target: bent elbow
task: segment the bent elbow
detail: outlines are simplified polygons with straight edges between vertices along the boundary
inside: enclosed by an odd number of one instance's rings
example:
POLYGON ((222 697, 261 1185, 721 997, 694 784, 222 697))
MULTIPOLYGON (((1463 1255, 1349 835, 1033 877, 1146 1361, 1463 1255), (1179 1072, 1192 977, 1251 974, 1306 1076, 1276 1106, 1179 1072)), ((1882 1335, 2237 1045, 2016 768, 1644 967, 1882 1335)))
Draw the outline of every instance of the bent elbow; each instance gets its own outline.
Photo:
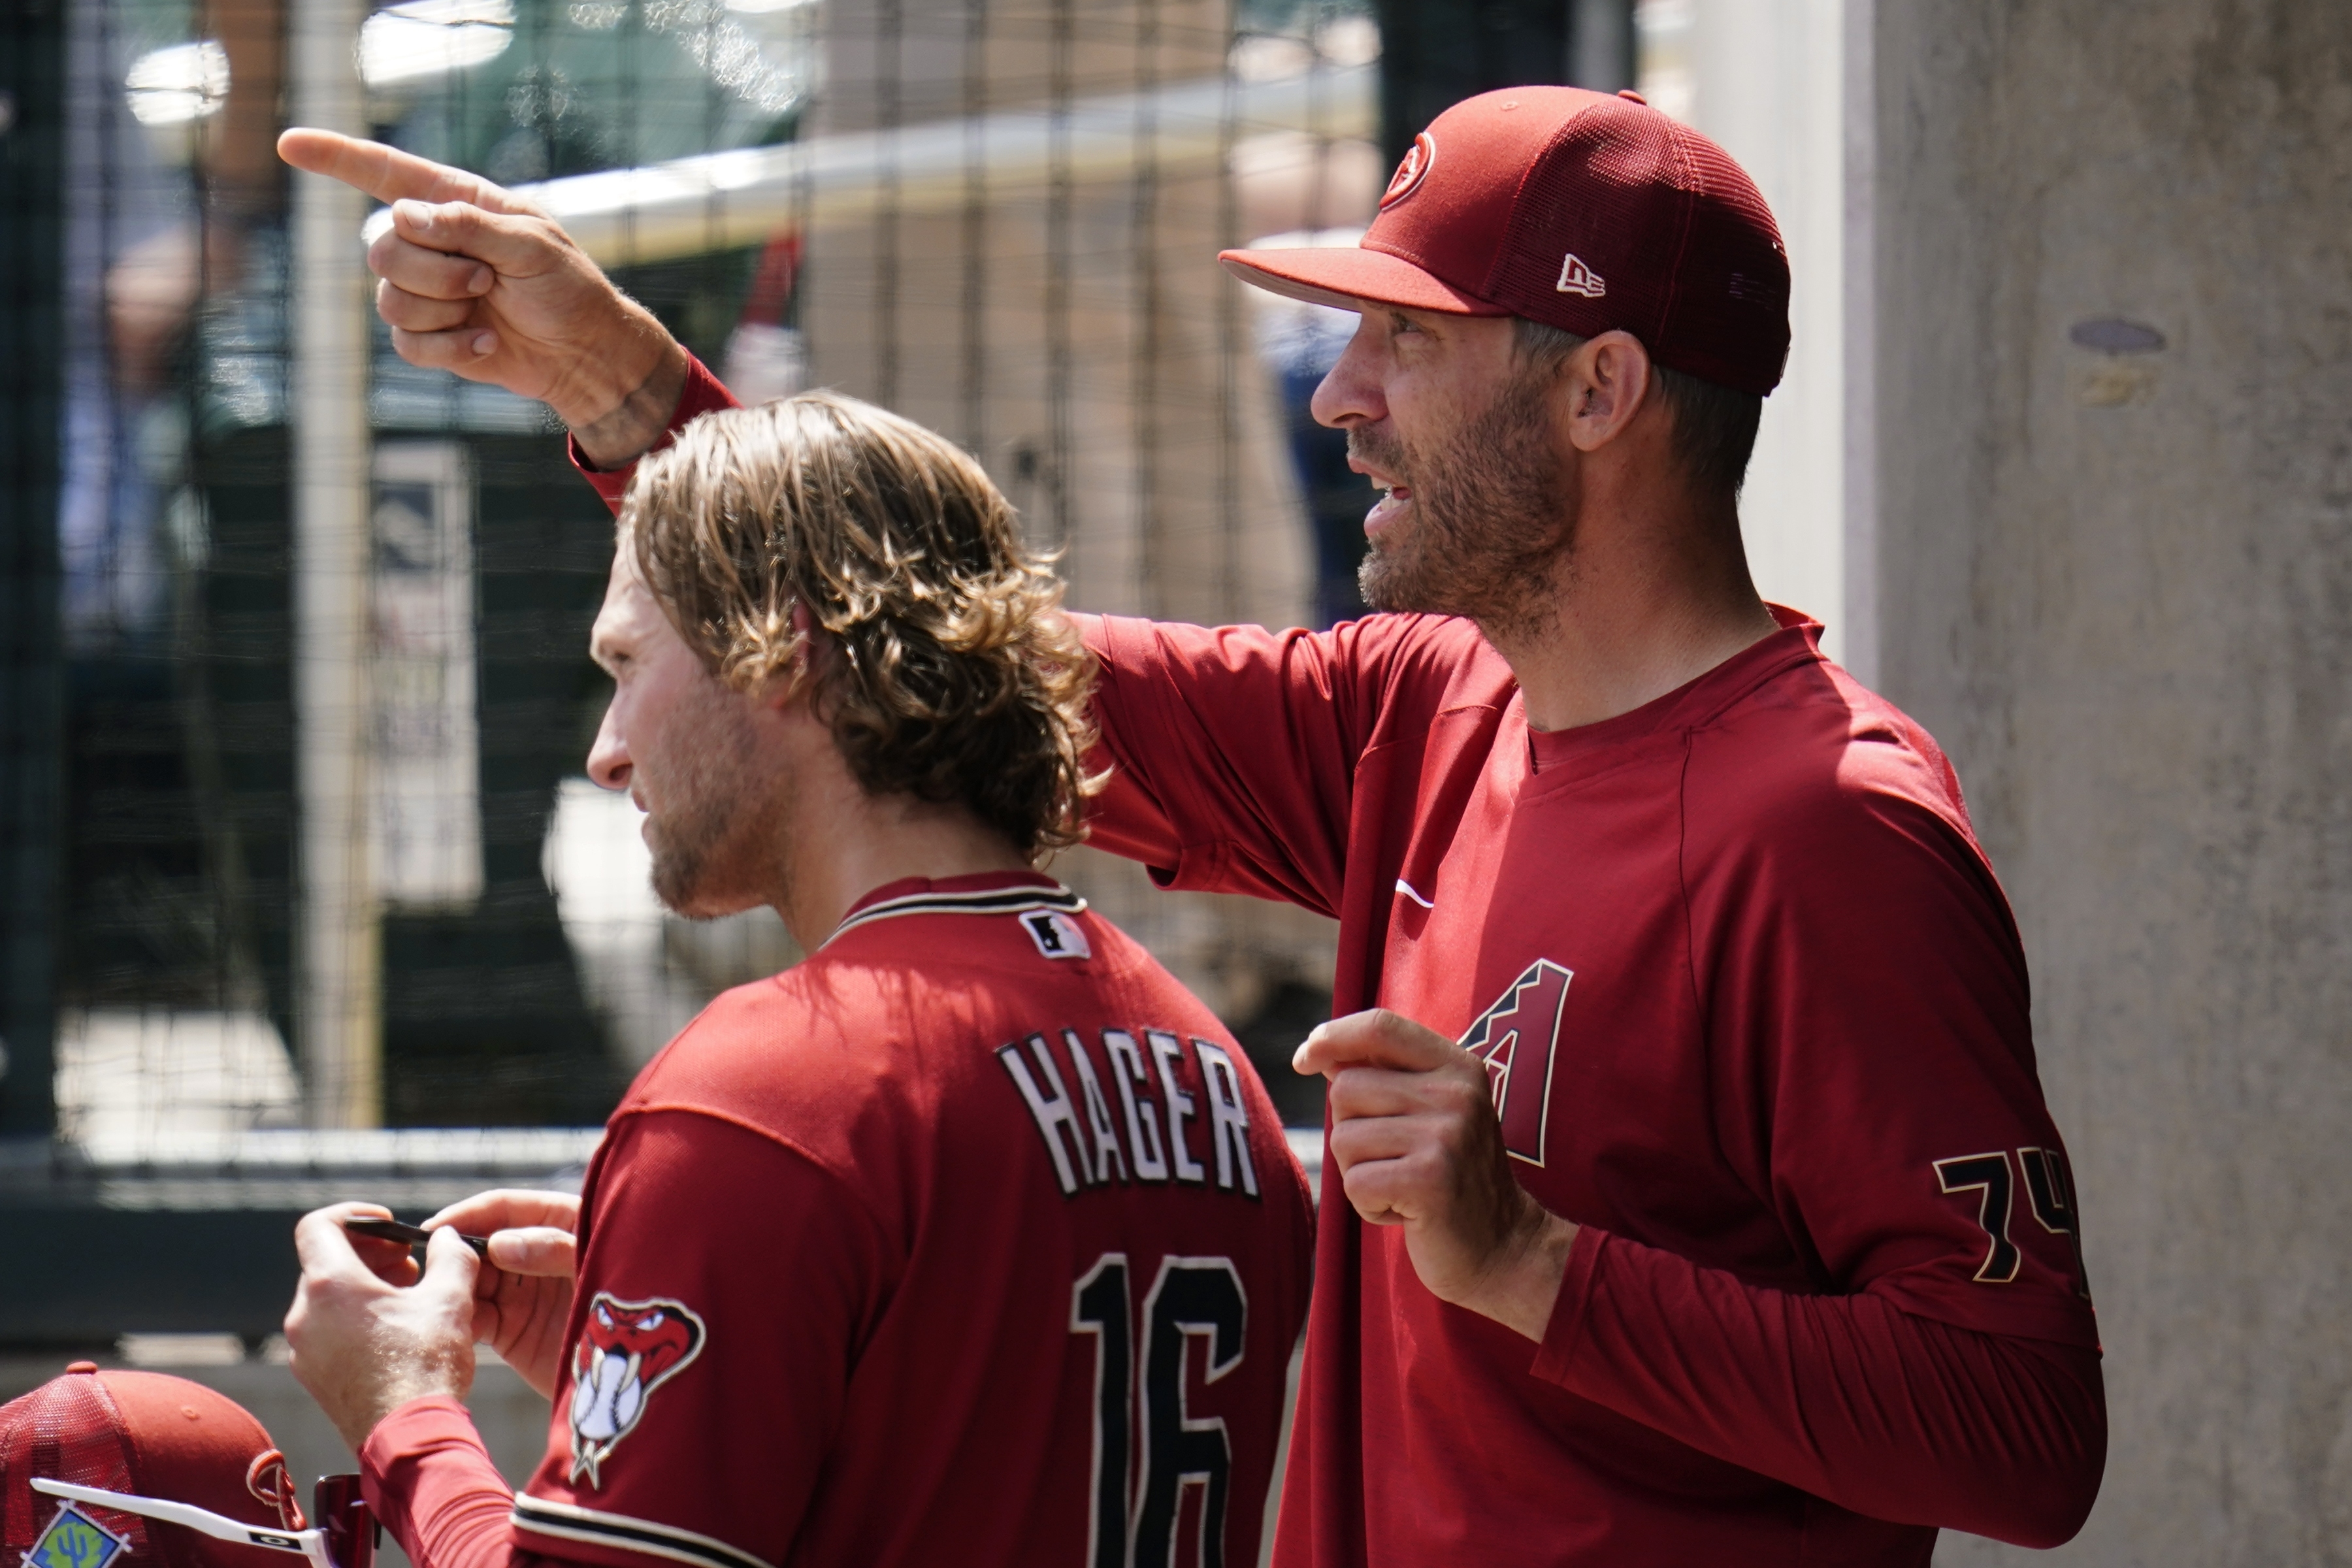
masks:
POLYGON ((2005 1500, 1997 1518, 1970 1526, 1972 1531, 2019 1547, 2043 1551, 2063 1545, 2078 1534, 2089 1516, 2098 1492, 2103 1466, 2095 1466, 2067 1486, 2032 1489, 2042 1495, 2030 1498, 2021 1496, 2005 1500))
POLYGON ((2094 1507, 2103 1480, 2107 1445, 2107 1424, 2103 1384, 2095 1354, 2087 1353, 2042 1382, 2051 1424, 2043 1440, 2025 1447, 2000 1477, 1987 1477, 1985 1517, 1960 1527, 2019 1547, 2047 1550, 2068 1542, 2081 1531, 2094 1507))

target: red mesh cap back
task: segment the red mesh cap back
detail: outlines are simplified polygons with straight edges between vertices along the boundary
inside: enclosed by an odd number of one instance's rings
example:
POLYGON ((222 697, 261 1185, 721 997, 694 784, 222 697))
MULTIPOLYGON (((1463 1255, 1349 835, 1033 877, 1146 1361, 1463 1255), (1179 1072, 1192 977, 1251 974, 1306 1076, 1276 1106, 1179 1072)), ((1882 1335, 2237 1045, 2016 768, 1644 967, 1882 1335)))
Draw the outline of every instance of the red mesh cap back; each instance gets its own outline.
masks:
POLYGON ((1308 298, 1383 302, 1421 309, 1528 317, 1586 337, 1620 328, 1639 338, 1659 363, 1739 390, 1763 395, 1778 384, 1788 356, 1790 273, 1776 223, 1754 184, 1727 153, 1701 134, 1636 100, 1563 87, 1521 87, 1479 95, 1447 109, 1416 142, 1358 249, 1226 252, 1225 262, 1251 282, 1308 298))
MULTIPOLYGON (((256 1525, 278 1528, 278 1512, 248 1489, 246 1476, 254 1458, 273 1446, 258 1421, 234 1400, 190 1381, 160 1373, 98 1369, 86 1363, 0 1408, 0 1564, 14 1564, 34 1543, 56 1512, 59 1500, 30 1489, 35 1477, 189 1503, 256 1525)), ((283 1556, 257 1547, 214 1541, 181 1526, 93 1507, 89 1510, 99 1522, 129 1541, 132 1554, 121 1568, 283 1568, 283 1556)))

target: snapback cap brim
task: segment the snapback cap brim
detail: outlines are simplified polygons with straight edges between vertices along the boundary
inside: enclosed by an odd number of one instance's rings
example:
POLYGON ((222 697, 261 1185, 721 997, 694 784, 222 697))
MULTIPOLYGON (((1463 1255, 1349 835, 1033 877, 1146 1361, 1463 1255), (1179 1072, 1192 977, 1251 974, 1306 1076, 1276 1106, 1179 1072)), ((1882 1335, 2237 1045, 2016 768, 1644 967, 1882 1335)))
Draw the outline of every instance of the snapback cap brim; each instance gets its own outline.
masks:
POLYGON ((1227 250, 1220 254, 1220 262, 1239 279, 1278 295, 1357 312, 1367 303, 1442 313, 1487 317, 1507 316, 1511 310, 1449 285, 1413 263, 1381 250, 1354 247, 1227 250))

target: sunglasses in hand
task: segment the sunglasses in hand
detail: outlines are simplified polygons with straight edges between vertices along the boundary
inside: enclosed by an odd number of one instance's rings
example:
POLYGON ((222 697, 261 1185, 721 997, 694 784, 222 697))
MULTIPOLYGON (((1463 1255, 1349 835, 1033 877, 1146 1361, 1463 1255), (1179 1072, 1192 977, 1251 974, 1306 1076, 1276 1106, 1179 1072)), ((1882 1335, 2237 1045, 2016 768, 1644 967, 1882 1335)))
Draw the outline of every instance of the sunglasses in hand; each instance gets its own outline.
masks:
MULTIPOLYGON (((312 1514, 318 1523, 305 1524, 298 1510, 293 1515, 295 1529, 275 1529, 251 1525, 194 1505, 108 1490, 41 1478, 29 1480, 34 1490, 78 1503, 178 1524, 213 1538, 304 1556, 314 1568, 373 1568, 378 1530, 362 1494, 359 1475, 341 1474, 320 1478, 314 1488, 312 1514)), ((66 1522, 62 1518, 51 1523, 50 1531, 66 1522)), ((103 1531, 93 1520, 87 1525, 103 1531)))

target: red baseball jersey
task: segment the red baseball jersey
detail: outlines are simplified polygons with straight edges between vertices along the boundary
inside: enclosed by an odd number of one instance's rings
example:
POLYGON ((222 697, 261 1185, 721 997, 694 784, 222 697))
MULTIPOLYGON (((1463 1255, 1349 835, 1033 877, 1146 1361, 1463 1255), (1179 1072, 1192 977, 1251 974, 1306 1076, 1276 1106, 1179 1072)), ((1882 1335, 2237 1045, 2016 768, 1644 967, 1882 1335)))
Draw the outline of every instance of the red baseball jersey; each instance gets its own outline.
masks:
MULTIPOLYGON (((614 1114, 583 1186, 579 1280, 547 1458, 512 1509, 512 1551, 624 1568, 660 1562, 729 1568, 786 1564, 1248 1564, 1256 1562, 1291 1351, 1305 1314, 1311 1216, 1305 1184, 1262 1087, 1228 1032, 1141 949, 1048 878, 1005 874, 891 884, 866 897, 818 952, 776 978, 726 993, 649 1064, 614 1114)), ((456 1518, 467 1505, 418 1458, 454 1418, 446 1402, 425 1401, 386 1420, 363 1456, 422 1568, 478 1555, 434 1542, 432 1518, 456 1518)))
MULTIPOLYGON (((1465 620, 1379 615, 1317 635, 1078 617, 1103 668, 1095 708, 1116 777, 1089 818, 1096 845, 1145 862, 1161 884, 1284 899, 1340 921, 1335 1014, 1381 1004, 1456 1037, 1486 1058, 1516 1173, 1547 1207, 1581 1226, 1544 1343, 1435 1300, 1417 1281, 1397 1230, 1361 1225, 1327 1165, 1313 1311, 1276 1554, 1281 1566, 1761 1563, 1927 1565, 1937 1524, 2047 1546, 2080 1527, 2105 1465, 2105 1410, 2072 1180, 2034 1070, 2022 947, 1948 764, 1927 731, 1821 657, 1815 623, 1780 610, 1781 630, 1672 694, 1609 721, 1551 734, 1529 730, 1510 668, 1465 620)), ((671 426, 735 400, 696 363, 671 426)), ((593 470, 573 459, 614 505, 629 476, 593 470)))
POLYGON ((2093 1321, 2066 1162, 2035 1076, 2021 944, 1945 760, 1926 733, 1820 656, 1814 625, 1783 611, 1783 628, 1685 687, 1615 720, 1556 733, 1530 731, 1509 668, 1466 621, 1381 615, 1319 635, 1087 620, 1104 673, 1097 710, 1118 775, 1093 819, 1095 842, 1148 862, 1163 883, 1288 899, 1341 920, 1337 1011, 1382 1005, 1456 1038, 1486 1060, 1514 1171, 1546 1207, 1580 1225, 1554 1320, 1541 1346, 1423 1289, 1396 1229, 1363 1226, 1327 1170, 1315 1304, 1276 1554, 1283 1564, 1927 1563, 1938 1521, 2020 1539, 2072 1532, 2095 1491, 2105 1439, 2093 1321))

